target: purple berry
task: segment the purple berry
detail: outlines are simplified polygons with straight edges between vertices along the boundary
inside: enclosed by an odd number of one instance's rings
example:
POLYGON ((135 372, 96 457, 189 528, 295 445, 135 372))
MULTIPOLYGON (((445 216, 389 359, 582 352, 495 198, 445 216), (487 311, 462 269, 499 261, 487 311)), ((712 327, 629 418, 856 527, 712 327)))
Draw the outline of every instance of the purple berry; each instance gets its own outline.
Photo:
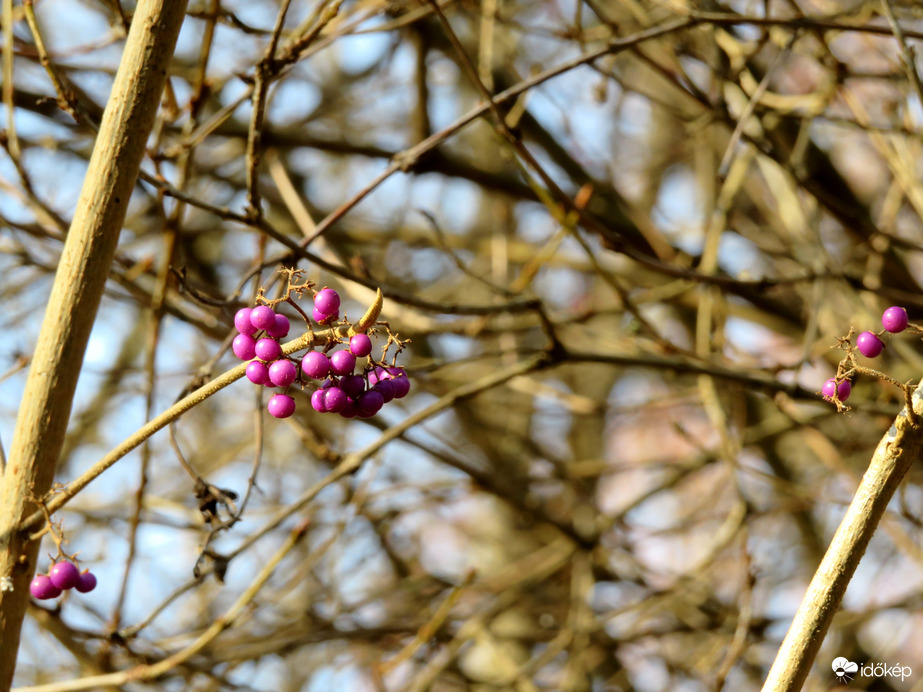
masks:
POLYGON ((861 333, 857 339, 857 348, 863 355, 869 358, 873 358, 879 355, 884 348, 884 344, 882 340, 872 332, 867 331, 861 333))
POLYGON ((79 575, 79 580, 75 588, 79 593, 87 593, 94 590, 97 585, 97 578, 90 571, 85 571, 79 575))
POLYGON ((331 314, 322 312, 313 307, 312 312, 312 319, 319 324, 326 324, 335 320, 338 318, 338 313, 333 313, 331 314))
POLYGON ((891 333, 898 333, 904 330, 908 325, 909 321, 907 313, 904 308, 897 306, 892 306, 885 310, 882 316, 882 323, 884 328, 891 333))
POLYGON ((337 313, 340 306, 340 298, 338 294, 335 290, 328 288, 324 288, 316 294, 314 307, 320 312, 329 315, 337 313))
POLYGON ((370 338, 367 334, 361 333, 351 337, 349 341, 349 351, 353 353, 356 357, 366 357, 371 353, 372 347, 372 343, 370 338))
POLYGON ((240 334, 234 338, 232 345, 232 351, 240 360, 251 360, 255 355, 255 350, 256 342, 250 335, 240 334))
POLYGON ((250 336, 256 331, 250 320, 252 309, 250 308, 242 308, 235 314, 234 323, 235 327, 239 333, 250 336))
POLYGON ((319 390, 324 392, 324 397, 323 401, 326 412, 339 413, 346 405, 349 399, 343 390, 340 387, 334 386, 327 389, 319 390))
POLYGON ((263 330, 267 330, 274 326, 276 314, 270 307, 261 305, 253 308, 250 315, 251 324, 257 329, 263 330))
POLYGON ((356 398, 365 390, 365 382, 361 376, 357 375, 348 375, 341 378, 339 382, 339 386, 349 397, 356 398))
POLYGON ((391 379, 392 375, 387 369, 379 366, 374 368, 369 374, 368 377, 369 384, 373 386, 383 380, 391 379))
POLYGON ((304 356, 301 365, 303 372, 310 377, 314 379, 322 379, 328 375, 330 368, 330 362, 326 355, 320 352, 315 351, 311 351, 304 356))
POLYGON ((290 320, 284 315, 276 314, 274 324, 266 330, 269 335, 270 336, 278 339, 287 336, 290 330, 290 320))
POLYGON ((246 372, 246 377, 253 383, 259 385, 266 385, 270 383, 269 368, 263 363, 257 360, 253 360, 247 365, 246 372))
POLYGON ((393 400, 395 396, 393 385, 391 379, 382 379, 373 387, 373 391, 378 391, 382 396, 385 404, 393 400))
POLYGON ((356 356, 347 350, 342 350, 336 352, 330 356, 330 369, 336 375, 346 376, 352 374, 356 364, 356 356))
POLYGON ((311 404, 313 409, 318 412, 323 413, 327 411, 325 401, 325 396, 326 390, 322 389, 318 389, 311 395, 311 404))
POLYGON ((347 398, 346 402, 344 406, 339 412, 340 416, 347 418, 353 418, 357 416, 358 412, 358 408, 353 398, 347 398))
POLYGON ((269 413, 276 418, 285 418, 289 417, 294 413, 296 406, 293 398, 283 394, 277 394, 269 399, 267 406, 269 413))
POLYGON ((832 399, 835 391, 837 392, 838 399, 842 402, 848 398, 851 392, 851 383, 847 380, 841 381, 838 386, 835 379, 831 378, 825 382, 822 389, 822 393, 825 398, 832 399))
POLYGON ((72 562, 65 561, 54 564, 51 569, 49 575, 52 582, 56 587, 62 590, 67 590, 76 586, 79 581, 79 570, 72 562))
POLYGON ((286 387, 292 384, 296 378, 297 374, 297 368, 295 364, 288 360, 277 360, 270 365, 268 369, 268 377, 272 384, 282 387, 286 387))
POLYGON ((30 592, 37 600, 45 600, 55 598, 61 594, 61 589, 55 585, 49 577, 45 575, 36 575, 30 584, 30 592))
POLYGON ((270 362, 279 359, 282 355, 282 348, 277 340, 270 338, 260 338, 255 345, 255 353, 258 358, 266 362, 270 362))
POLYGON ((405 397, 409 392, 411 386, 409 377, 405 374, 394 377, 390 381, 394 390, 394 398, 399 399, 405 397))
POLYGON ((373 389, 362 394, 357 400, 357 405, 360 417, 364 414, 368 416, 374 415, 381 409, 384 404, 384 399, 381 393, 373 389))

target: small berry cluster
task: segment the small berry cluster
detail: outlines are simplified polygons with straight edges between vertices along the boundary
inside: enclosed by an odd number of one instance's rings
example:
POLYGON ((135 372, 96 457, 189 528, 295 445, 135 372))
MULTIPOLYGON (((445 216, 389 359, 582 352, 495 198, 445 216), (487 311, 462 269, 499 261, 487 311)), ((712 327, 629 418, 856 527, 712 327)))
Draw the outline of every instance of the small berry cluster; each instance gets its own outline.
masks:
MULTIPOLYGON (((410 381, 403 369, 375 362, 371 359, 372 343, 368 334, 360 333, 350 336, 347 348, 331 353, 311 350, 300 360, 300 369, 296 361, 283 355, 279 339, 286 336, 290 329, 289 320, 265 304, 250 308, 243 308, 236 313, 234 323, 239 333, 233 340, 232 351, 240 360, 250 360, 246 368, 246 376, 253 384, 287 388, 297 381, 303 387, 309 380, 325 380, 310 398, 314 411, 336 413, 346 418, 374 416, 388 401, 406 396, 410 389, 410 381), (368 364, 361 375, 354 374, 358 358, 368 358, 368 364)), ((340 297, 334 289, 324 288, 315 294, 312 318, 318 325, 329 326, 339 318, 340 297)), ((269 413, 276 418, 287 418, 295 412, 295 399, 283 392, 270 397, 267 406, 269 413)))
MULTIPOLYGON (((885 310, 881 318, 883 329, 877 332, 865 331, 859 334, 856 340, 856 350, 867 358, 875 358, 887 347, 881 337, 885 332, 896 334, 905 331, 909 327, 914 333, 923 334, 923 328, 910 323, 906 310, 902 307, 892 306, 885 310)), ((836 377, 828 379, 823 385, 822 392, 824 398, 833 402, 841 409, 841 403, 848 398, 851 392, 851 376, 859 371, 890 379, 885 375, 861 366, 856 363, 851 344, 852 330, 848 336, 839 339, 841 348, 846 351, 846 355, 839 365, 836 377)))
POLYGON ((87 593, 95 589, 97 582, 97 578, 88 569, 81 573, 75 564, 69 561, 61 561, 53 564, 48 574, 40 574, 35 576, 30 585, 30 592, 37 600, 44 600, 56 598, 65 590, 75 589, 82 593, 87 593))

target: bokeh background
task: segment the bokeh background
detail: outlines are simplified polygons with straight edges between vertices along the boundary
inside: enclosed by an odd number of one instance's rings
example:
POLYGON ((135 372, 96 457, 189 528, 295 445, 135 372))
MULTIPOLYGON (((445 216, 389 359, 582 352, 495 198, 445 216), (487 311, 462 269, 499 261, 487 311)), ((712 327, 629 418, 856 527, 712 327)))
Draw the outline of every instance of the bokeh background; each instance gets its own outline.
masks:
MULTIPOLYGON (((308 531, 224 633, 162 680, 125 685, 130 690, 516 690, 645 691, 758 690, 798 603, 878 441, 903 403, 898 388, 869 375, 857 376, 844 414, 817 394, 840 360, 836 337, 879 327, 881 310, 896 303, 923 320, 923 189, 920 174, 923 97, 914 50, 923 36, 923 13, 914 2, 765 0, 687 4, 678 0, 464 0, 440 4, 452 34, 429 2, 328 0, 291 3, 280 25, 277 1, 192 0, 169 80, 87 353, 57 479, 65 484, 187 391, 237 364, 229 349, 234 310, 252 303, 258 287, 277 297, 283 264, 341 292, 346 318, 358 318, 381 286, 389 328, 411 342, 399 360, 412 374, 412 393, 365 422, 314 413, 300 390, 296 415, 281 422, 264 413, 268 393, 242 380, 199 405, 162 433, 106 471, 59 514, 70 550, 100 577, 97 591, 29 607, 15 684, 38 685, 121 670, 183 650, 242 595, 299 521, 310 520, 308 531), (251 496, 237 524, 211 532, 176 450, 211 484, 251 496), (351 453, 374 444, 390 427, 431 410, 305 504, 298 501, 351 453), (253 120, 253 81, 262 68, 269 81, 264 118, 253 120), (256 190, 264 220, 246 216, 256 190), (484 93, 505 95, 493 113, 484 93), (247 153, 259 129, 259 160, 247 153)), ((8 448, 45 302, 134 6, 118 0, 38 0, 33 9, 5 4, 0 220, 0 442, 8 448)), ((805 689, 836 689, 832 659, 911 666, 911 678, 858 678, 851 689, 923 690, 921 476, 911 473, 868 549, 805 689)), ((907 334, 886 337, 886 353, 867 364, 900 381, 923 377, 920 338, 907 334)))

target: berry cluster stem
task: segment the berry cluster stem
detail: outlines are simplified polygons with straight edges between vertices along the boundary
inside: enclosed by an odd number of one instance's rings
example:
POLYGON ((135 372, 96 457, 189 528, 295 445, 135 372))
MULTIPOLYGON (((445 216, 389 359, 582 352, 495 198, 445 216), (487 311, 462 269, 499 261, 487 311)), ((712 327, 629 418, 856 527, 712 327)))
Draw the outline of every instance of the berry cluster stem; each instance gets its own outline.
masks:
MULTIPOLYGON (((191 393, 150 421, 117 446, 64 488, 55 493, 50 493, 43 498, 48 512, 52 514, 67 504, 70 500, 93 480, 157 432, 177 419, 186 412, 244 376, 247 363, 241 363, 191 393)), ((314 332, 306 332, 299 337, 282 345, 282 354, 287 355, 324 343, 342 341, 348 333, 357 333, 369 315, 378 316, 383 302, 381 291, 377 291, 376 300, 356 326, 341 326, 314 332)), ((40 509, 31 515, 19 526, 23 530, 35 529, 45 517, 40 509)))

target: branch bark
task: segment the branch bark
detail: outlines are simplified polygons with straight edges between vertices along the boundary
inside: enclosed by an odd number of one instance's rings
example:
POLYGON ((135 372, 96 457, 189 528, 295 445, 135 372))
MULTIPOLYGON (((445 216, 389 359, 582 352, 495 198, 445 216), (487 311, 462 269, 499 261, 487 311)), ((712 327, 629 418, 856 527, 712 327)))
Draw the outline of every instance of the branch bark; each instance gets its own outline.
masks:
POLYGON ((794 692, 802 688, 822 642, 850 581, 894 493, 910 467, 918 460, 923 449, 923 428, 919 417, 923 412, 923 389, 918 388, 912 398, 913 412, 909 415, 906 406, 900 413, 891 428, 878 444, 866 473, 811 582, 767 677, 761 692, 794 692))
POLYGON ((185 15, 186 0, 141 0, 137 7, 80 196, 57 271, 26 385, 6 468, 0 483, 0 576, 10 576, 14 590, 0 592, 0 689, 11 688, 21 628, 29 596, 28 585, 34 572, 40 541, 29 541, 16 527, 22 519, 37 508, 31 499, 49 490, 71 411, 72 401, 88 338, 97 311, 162 92, 178 34, 185 15))

